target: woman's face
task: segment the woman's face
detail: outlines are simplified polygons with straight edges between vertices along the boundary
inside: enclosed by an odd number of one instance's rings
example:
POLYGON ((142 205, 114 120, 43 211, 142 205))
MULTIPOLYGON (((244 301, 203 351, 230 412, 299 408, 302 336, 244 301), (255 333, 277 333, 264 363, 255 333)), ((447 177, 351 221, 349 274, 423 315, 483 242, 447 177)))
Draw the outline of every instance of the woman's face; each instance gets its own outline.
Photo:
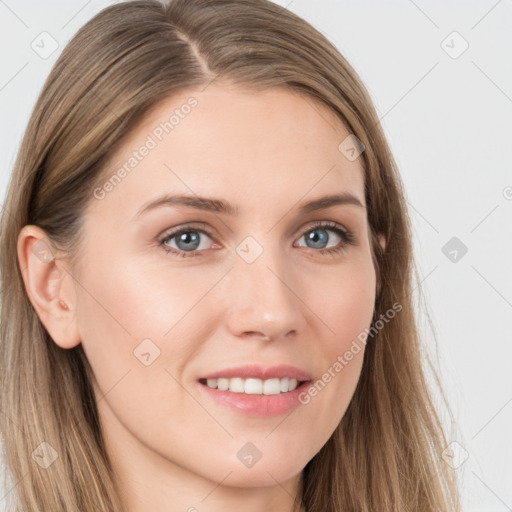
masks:
POLYGON ((117 466, 135 468, 141 475, 156 474, 156 468, 169 474, 190 473, 235 487, 268 486, 294 478, 327 441, 345 413, 360 375, 364 350, 352 351, 352 359, 343 358, 359 334, 370 325, 374 306, 376 279, 371 257, 361 158, 347 158, 339 147, 350 133, 326 107, 296 94, 276 89, 253 93, 233 86, 210 85, 203 91, 186 91, 156 105, 113 155, 101 185, 93 191, 85 220, 85 236, 80 262, 74 309, 81 342, 94 372, 99 411, 109 451, 117 466), (325 196, 344 195, 353 199, 316 208, 305 206, 325 196), (332 377, 313 396, 306 391, 328 371, 332 377), (311 381, 286 393, 286 378, 311 381), (186 195, 186 201, 168 199, 186 195), (352 243, 342 233, 350 232, 352 243))

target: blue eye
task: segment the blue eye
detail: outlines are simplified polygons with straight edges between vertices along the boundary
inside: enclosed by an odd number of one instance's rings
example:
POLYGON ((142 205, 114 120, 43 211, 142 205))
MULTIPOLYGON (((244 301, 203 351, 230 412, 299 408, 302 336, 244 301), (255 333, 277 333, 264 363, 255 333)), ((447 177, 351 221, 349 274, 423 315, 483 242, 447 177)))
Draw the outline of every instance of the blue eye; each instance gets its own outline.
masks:
MULTIPOLYGON (((322 254, 329 254, 334 255, 346 249, 348 245, 355 245, 355 239, 354 235, 333 222, 318 222, 304 233, 301 238, 305 238, 309 248, 313 249, 322 254), (329 232, 333 233, 341 240, 334 247, 324 247, 331 239, 329 232)), ((203 234, 211 240, 212 237, 207 230, 197 228, 193 226, 184 226, 167 234, 158 244, 168 253, 171 253, 179 257, 188 257, 199 256, 202 249, 207 249, 211 244, 204 243, 201 239, 203 234), (175 244, 175 247, 170 246, 171 242, 175 244)))
POLYGON ((201 244, 201 237, 199 234, 205 235, 209 238, 211 238, 208 232, 203 229, 195 228, 191 226, 185 226, 177 230, 166 235, 164 239, 159 242, 159 245, 161 245, 167 253, 172 253, 178 256, 185 257, 194 256, 198 255, 197 252, 201 244), (175 243, 177 248, 169 247, 168 243, 174 239, 176 239, 175 243))
POLYGON ((308 247, 316 249, 322 254, 337 254, 346 249, 346 245, 353 245, 355 242, 355 238, 353 234, 342 228, 335 223, 331 222, 319 222, 305 232, 304 236, 307 242, 311 242, 313 246, 309 245, 308 247), (342 240, 341 244, 339 243, 330 248, 325 248, 324 245, 329 241, 331 237, 327 232, 334 232, 336 236, 342 240))

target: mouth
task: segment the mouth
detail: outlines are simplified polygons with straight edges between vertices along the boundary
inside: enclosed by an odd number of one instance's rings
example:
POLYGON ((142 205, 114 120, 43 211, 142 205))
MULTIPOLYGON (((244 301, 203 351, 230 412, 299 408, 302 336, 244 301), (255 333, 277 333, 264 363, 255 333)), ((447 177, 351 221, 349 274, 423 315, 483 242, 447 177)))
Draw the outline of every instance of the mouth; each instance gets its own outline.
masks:
POLYGON ((288 413, 301 404, 300 397, 312 381, 312 377, 309 373, 294 366, 286 364, 267 366, 254 364, 228 368, 205 375, 197 380, 198 385, 206 397, 214 403, 243 415, 262 418, 267 417, 274 417, 288 413))
POLYGON ((248 395, 260 395, 264 396, 286 394, 296 390, 312 381, 309 380, 300 380, 290 377, 264 379, 254 378, 231 377, 233 378, 205 378, 199 379, 200 384, 212 389, 248 395))

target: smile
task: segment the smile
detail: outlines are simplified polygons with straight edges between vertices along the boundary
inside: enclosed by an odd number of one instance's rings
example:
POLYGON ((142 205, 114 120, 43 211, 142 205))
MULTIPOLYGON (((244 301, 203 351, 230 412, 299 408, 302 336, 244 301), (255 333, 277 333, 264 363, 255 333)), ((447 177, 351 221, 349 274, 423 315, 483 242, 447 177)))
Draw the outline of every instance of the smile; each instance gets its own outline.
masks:
POLYGON ((238 393, 254 395, 277 395, 283 393, 287 393, 296 389, 301 382, 294 378, 284 377, 286 378, 273 378, 264 380, 255 378, 245 378, 236 377, 234 378, 223 378, 201 379, 200 382, 213 389, 218 389, 222 391, 229 391, 234 393, 238 393))

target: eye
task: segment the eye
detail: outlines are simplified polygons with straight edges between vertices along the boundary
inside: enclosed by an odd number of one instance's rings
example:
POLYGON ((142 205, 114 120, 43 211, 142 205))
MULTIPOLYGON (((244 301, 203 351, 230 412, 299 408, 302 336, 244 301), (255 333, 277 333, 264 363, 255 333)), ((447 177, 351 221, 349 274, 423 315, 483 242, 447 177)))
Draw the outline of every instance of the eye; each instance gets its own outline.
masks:
MULTIPOLYGON (((318 222, 304 233, 301 238, 305 238, 309 248, 313 249, 321 254, 329 254, 334 255, 346 249, 348 245, 355 244, 355 239, 354 235, 337 224, 333 222, 318 222), (327 232, 334 233, 334 240, 339 239, 340 241, 332 247, 324 247, 333 238, 327 232)), ((168 253, 181 257, 188 257, 199 256, 201 251, 211 247, 211 242, 208 244, 204 238, 212 240, 212 236, 205 228, 201 229, 191 226, 184 226, 165 234, 158 244, 168 253)), ((221 246, 215 244, 216 249, 221 246)), ((206 226, 203 222, 202 226, 206 226)))
POLYGON ((159 243, 167 253, 172 253, 178 256, 184 257, 197 256, 199 250, 208 248, 211 244, 203 243, 202 236, 206 235, 206 237, 211 239, 211 237, 205 229, 199 229, 192 226, 184 226, 166 235, 159 243), (171 246, 175 238, 175 247, 171 246))
POLYGON ((307 230, 305 234, 301 238, 306 238, 306 243, 310 243, 309 247, 315 249, 322 254, 329 254, 333 255, 345 250, 347 245, 353 245, 355 242, 355 238, 352 233, 342 228, 337 223, 331 222, 317 222, 314 226, 307 230), (325 248, 325 245, 331 240, 331 236, 327 235, 329 231, 335 234, 334 239, 339 238, 341 242, 339 242, 333 246, 325 248))

